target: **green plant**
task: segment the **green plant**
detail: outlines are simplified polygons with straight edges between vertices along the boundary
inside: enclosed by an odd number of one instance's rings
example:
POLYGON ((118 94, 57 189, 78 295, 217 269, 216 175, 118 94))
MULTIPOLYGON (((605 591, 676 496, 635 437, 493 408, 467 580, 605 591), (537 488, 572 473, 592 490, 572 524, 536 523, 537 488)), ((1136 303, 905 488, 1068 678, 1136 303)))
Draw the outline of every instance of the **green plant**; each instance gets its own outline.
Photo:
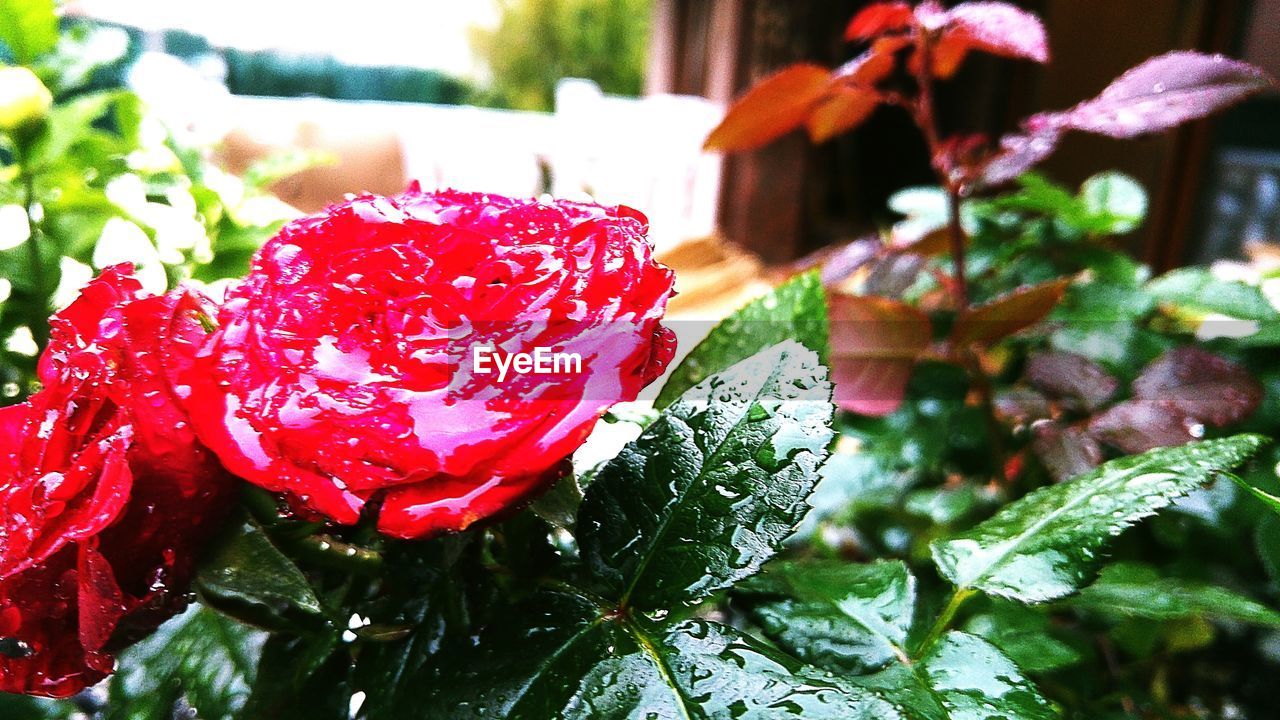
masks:
MULTIPOLYGON (((156 120, 149 118, 136 95, 122 88, 95 90, 97 72, 115 61, 92 53, 94 29, 77 24, 60 33, 53 2, 15 2, 5 5, 0 34, 11 65, 3 78, 29 77, 29 81, 3 80, 7 88, 21 86, 50 100, 0 132, 0 209, 5 219, 0 281, 5 291, 0 310, 0 404, 18 402, 33 389, 36 356, 47 340, 47 316, 94 274, 92 269, 127 260, 138 265, 155 290, 192 278, 208 282, 242 273, 250 255, 286 218, 280 207, 259 199, 259 191, 207 164, 198 150, 180 145, 156 120)), ((6 95, 4 115, 27 101, 6 95)))
POLYGON ((504 0, 501 4, 501 19, 495 30, 474 32, 472 40, 479 55, 487 61, 493 81, 482 101, 486 104, 515 109, 549 111, 553 109, 555 85, 563 78, 583 78, 595 81, 605 92, 624 95, 639 95, 643 88, 649 29, 651 0, 504 0))

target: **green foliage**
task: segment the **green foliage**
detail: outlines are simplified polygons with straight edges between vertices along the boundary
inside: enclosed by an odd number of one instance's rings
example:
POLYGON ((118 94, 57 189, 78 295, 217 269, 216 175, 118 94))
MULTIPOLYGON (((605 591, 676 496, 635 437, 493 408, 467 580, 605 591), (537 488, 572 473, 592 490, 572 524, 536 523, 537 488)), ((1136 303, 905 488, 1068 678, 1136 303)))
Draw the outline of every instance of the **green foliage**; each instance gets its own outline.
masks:
POLYGON ((499 24, 495 29, 473 32, 472 45, 488 64, 493 78, 492 85, 481 100, 487 104, 514 109, 549 111, 553 109, 555 85, 563 78, 583 78, 593 80, 607 93, 636 96, 642 93, 648 45, 651 0, 504 0, 499 24))
POLYGON ((240 274, 248 257, 288 215, 283 205, 264 203, 256 190, 206 164, 198 150, 181 147, 128 90, 100 87, 100 72, 119 61, 92 48, 95 29, 69 22, 61 34, 53 2, 0 2, 0 40, 14 59, 32 69, 48 86, 56 101, 46 116, 9 134, 0 133, 0 207, 28 218, 27 239, 0 253, 0 278, 13 290, 0 309, 0 403, 20 402, 33 387, 35 358, 28 341, 16 342, 28 334, 37 351, 44 344, 49 313, 69 299, 82 281, 106 264, 134 261, 153 292, 189 278, 212 281, 240 274))
POLYGON ((257 671, 259 655, 266 635, 196 604, 182 615, 167 622, 154 634, 119 656, 117 670, 110 680, 110 701, 105 720, 170 720, 174 704, 180 700, 192 707, 202 719, 224 720, 236 717, 249 695, 257 671))
POLYGON ((761 297, 754 300, 722 320, 673 370, 655 401, 657 408, 665 408, 686 391, 716 371, 766 348, 788 340, 796 341, 818 354, 824 362, 827 354, 828 334, 825 294, 818 273, 812 272, 800 275, 761 297))
POLYGON ((1070 481, 1040 489, 1001 509, 994 517, 972 529, 933 544, 933 556, 943 576, 963 589, 975 589, 1000 597, 1034 603, 1057 599, 1076 591, 1088 581, 1108 540, 1139 520, 1154 513, 1221 473, 1242 463, 1261 447, 1263 439, 1248 435, 1149 451, 1145 454, 1115 460, 1070 481))

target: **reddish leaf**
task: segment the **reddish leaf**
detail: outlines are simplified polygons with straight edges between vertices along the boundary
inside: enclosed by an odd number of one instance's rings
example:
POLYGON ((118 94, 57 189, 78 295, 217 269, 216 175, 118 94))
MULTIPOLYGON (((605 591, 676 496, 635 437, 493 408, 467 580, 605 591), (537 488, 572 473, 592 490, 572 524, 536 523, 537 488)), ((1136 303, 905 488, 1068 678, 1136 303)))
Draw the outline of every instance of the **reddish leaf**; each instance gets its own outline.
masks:
POLYGON ((825 98, 821 100, 805 124, 813 142, 822 142, 853 129, 864 122, 883 100, 875 85, 890 75, 896 66, 895 53, 910 43, 906 38, 892 37, 878 39, 869 50, 837 69, 831 76, 831 84, 825 98))
POLYGON ((744 96, 731 106, 724 120, 712 132, 705 142, 704 149, 727 151, 750 150, 764 145, 801 126, 809 116, 817 102, 826 94, 832 73, 827 69, 813 64, 797 64, 780 71, 756 85, 744 96))
POLYGON ((1245 369, 1226 359, 1196 347, 1184 347, 1169 351, 1147 366, 1133 383, 1133 393, 1136 398, 1160 401, 1201 422, 1220 427, 1243 420, 1255 411, 1263 398, 1263 387, 1245 369))
POLYGON ((879 2, 866 7, 853 17, 846 29, 844 37, 850 41, 868 39, 885 33, 903 30, 910 26, 913 18, 912 6, 906 2, 879 2))
POLYGON ((1002 138, 999 152, 984 165, 979 181, 981 186, 988 187, 999 185, 1009 182, 1029 171, 1053 153, 1061 137, 1061 131, 1055 128, 1044 128, 1039 131, 1025 134, 1010 134, 1002 138))
POLYGON ((1089 431, 1094 437, 1127 453, 1134 454, 1148 451, 1155 448, 1181 445, 1203 436, 1203 425, 1167 403, 1149 400, 1131 400, 1113 406, 1090 422, 1089 431))
POLYGON ((1062 427, 1050 422, 1035 425, 1032 446, 1034 452, 1054 478, 1061 482, 1093 469, 1102 462, 1102 450, 1098 442, 1083 429, 1075 427, 1062 427))
POLYGON ((985 304, 973 308, 958 319, 952 333, 952 341, 959 346, 974 343, 992 343, 1033 325, 1043 319, 1061 300, 1071 279, 1060 279, 1033 286, 1021 288, 985 304))
POLYGON ((821 143, 855 128, 863 123, 874 111, 880 103, 880 96, 875 91, 859 87, 839 89, 824 99, 806 121, 806 127, 813 142, 821 143))
POLYGON ((902 302, 871 296, 853 296, 834 292, 829 295, 831 344, 832 350, 831 361, 836 400, 846 410, 867 415, 886 415, 900 406, 915 361, 931 342, 931 326, 926 314, 902 302))
POLYGON ((1026 382, 1051 396, 1065 401, 1070 409, 1093 411, 1100 407, 1114 395, 1119 385, 1118 381, 1101 366, 1088 358, 1073 353, 1059 352, 1049 352, 1032 356, 1029 360, 1025 372, 1026 382))
POLYGON ((1169 129, 1191 120, 1201 118, 1274 86, 1274 81, 1264 72, 1255 66, 1218 55, 1209 56, 1193 52, 1173 52, 1149 60, 1125 73, 1098 96, 1064 112, 1037 115, 1027 122, 1030 129, 1074 129, 1119 138, 1128 138, 1169 129))

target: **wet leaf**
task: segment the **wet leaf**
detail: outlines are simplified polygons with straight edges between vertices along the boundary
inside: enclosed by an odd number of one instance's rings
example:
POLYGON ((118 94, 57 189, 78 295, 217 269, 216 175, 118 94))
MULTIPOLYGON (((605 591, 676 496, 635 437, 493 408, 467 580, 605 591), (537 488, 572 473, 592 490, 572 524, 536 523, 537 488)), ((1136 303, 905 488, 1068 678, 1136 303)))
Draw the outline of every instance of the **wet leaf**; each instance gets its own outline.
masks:
POLYGON ((263 647, 253 688, 240 716, 245 720, 268 718, 275 720, 348 720, 352 691, 348 680, 350 660, 348 653, 335 633, 327 632, 302 636, 280 634, 271 636, 263 647))
POLYGON ((825 359, 827 354, 828 336, 826 301, 820 278, 816 272, 809 272, 795 277, 771 292, 749 303, 720 322, 697 347, 692 350, 673 371, 655 401, 656 408, 665 408, 688 390, 710 376, 780 342, 795 340, 825 359))
POLYGON ((1231 438, 1205 441, 1175 448, 1157 449, 1142 455, 1113 460, 1091 472, 1064 483, 1039 489, 1001 509, 993 518, 968 531, 931 544, 933 558, 943 576, 960 587, 1033 604, 1071 595, 1089 580, 1109 539, 1133 524, 1163 508, 1216 475, 1239 465, 1264 444, 1264 439, 1255 435, 1240 435, 1231 438))
POLYGON ((323 624, 323 609, 307 579, 295 564, 278 549, 256 521, 246 517, 238 524, 234 523, 210 549, 198 570, 195 587, 210 606, 269 629, 285 629, 323 624))
POLYGON ((1203 436, 1203 424, 1168 403, 1151 400, 1130 400, 1115 405, 1090 420, 1088 428, 1091 435, 1101 441, 1130 454, 1145 452, 1156 448, 1182 445, 1203 436))
POLYGON ((440 718, 510 718, 514 720, 541 720, 549 718, 606 720, 641 717, 662 720, 688 720, 692 718, 788 718, 894 720, 901 717, 891 705, 867 691, 828 677, 728 627, 700 620, 668 625, 606 613, 589 600, 570 593, 545 593, 503 615, 499 622, 485 631, 475 646, 450 652, 449 659, 414 683, 418 693, 403 708, 406 717, 427 706, 440 718))
POLYGON ((39 56, 53 49, 58 41, 58 23, 55 0, 0 0, 0 40, 9 48, 18 64, 28 65, 39 56))
POLYGON ((193 605, 187 612, 165 623, 151 636, 123 652, 118 659, 116 674, 109 681, 110 698, 106 720, 172 720, 174 703, 183 698, 203 720, 232 720, 248 698, 255 679, 259 655, 267 634, 236 622, 200 605, 193 605))
POLYGON ((1003 2, 963 2, 946 13, 945 26, 934 52, 934 74, 942 79, 954 75, 969 51, 976 50, 1003 57, 1025 59, 1045 64, 1049 58, 1047 32, 1038 17, 1011 4, 1003 2))
POLYGON ((816 353, 791 340, 766 350, 697 385, 666 410, 642 435, 602 468, 586 492, 577 524, 581 554, 591 571, 623 605, 656 610, 696 601, 758 571, 799 523, 832 438, 830 384, 816 353))
POLYGON ((999 150, 983 167, 977 184, 981 187, 991 187, 1005 184, 1027 173, 1046 159, 1055 151, 1062 133, 1052 128, 1045 128, 1035 132, 1011 133, 1001 138, 999 150))
POLYGON ((1027 122, 1030 127, 1079 130, 1119 138, 1127 138, 1170 129, 1188 121, 1204 117, 1274 86, 1273 80, 1257 67, 1221 56, 1179 51, 1152 58, 1122 75, 1098 96, 1064 112, 1039 115, 1027 122))
POLYGON ((862 565, 839 561, 824 562, 798 562, 772 566, 763 574, 749 580, 735 589, 767 636, 797 658, 818 666, 852 674, 873 672, 893 662, 907 662, 906 644, 915 606, 915 581, 903 563, 895 561, 862 565))
POLYGON ((992 720, 996 718, 1023 720, 1050 720, 1058 718, 1059 714, 1015 664, 994 645, 983 639, 957 630, 946 633, 914 666, 896 665, 873 676, 852 679, 855 683, 878 690, 907 711, 910 717, 925 720, 992 720))
POLYGON ((1227 359, 1193 346, 1188 346, 1169 351, 1148 365, 1133 383, 1132 390, 1135 397, 1162 403, 1206 424, 1221 427, 1241 421, 1253 413, 1262 401, 1264 388, 1246 369, 1227 359))
POLYGON ((952 341, 958 345, 995 342, 1034 325, 1045 318, 1062 299, 1071 280, 1061 279, 1018 289, 984 304, 976 306, 958 319, 952 333, 952 341))
POLYGON ((801 126, 809 116, 815 105, 826 94, 831 75, 830 69, 811 64, 795 64, 761 81, 731 106, 725 118, 710 134, 704 145, 706 150, 743 151, 758 148, 801 126))
POLYGON ((1029 357, 1025 371, 1025 379, 1027 383, 1051 397, 1063 401, 1070 409, 1092 411, 1102 406, 1114 396, 1119 387, 1119 382, 1099 364, 1077 353, 1059 352, 1038 353, 1029 357))
POLYGON ((972 616, 965 622, 964 631, 979 636, 996 646, 1020 668, 1028 673, 1045 673, 1076 665, 1084 659, 1078 650, 1059 638, 1050 615, 1039 608, 1032 608, 1016 603, 993 600, 988 611, 972 616))
POLYGON ((1205 583, 1175 578, 1164 578, 1151 566, 1132 564, 1118 564, 1102 569, 1097 581, 1066 602, 1072 607, 1116 618, 1132 617, 1163 621, 1190 618, 1219 619, 1280 629, 1280 613, 1238 593, 1205 583))
POLYGON ((843 409, 862 414, 877 416, 889 414, 901 405, 908 380, 917 359, 930 344, 932 332, 928 315, 905 303, 885 298, 834 293, 829 296, 832 376, 836 387, 836 401, 843 409))

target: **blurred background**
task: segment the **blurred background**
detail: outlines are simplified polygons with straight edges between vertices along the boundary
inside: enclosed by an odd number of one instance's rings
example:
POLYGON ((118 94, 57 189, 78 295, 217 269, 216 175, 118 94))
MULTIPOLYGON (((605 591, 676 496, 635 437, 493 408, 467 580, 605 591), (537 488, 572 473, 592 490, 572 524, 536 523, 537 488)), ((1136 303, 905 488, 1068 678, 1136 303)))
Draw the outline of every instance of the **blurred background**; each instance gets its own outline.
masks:
MULTIPOLYGON (((64 18, 108 28, 96 34, 102 53, 119 52, 119 61, 94 77, 97 85, 126 84, 139 93, 171 130, 216 149, 215 161, 237 175, 259 166, 264 158, 294 157, 300 172, 280 172, 270 189, 300 211, 313 211, 354 191, 397 192, 409 182, 518 195, 550 194, 632 205, 649 214, 658 248, 694 266, 718 267, 716 285, 730 272, 749 277, 765 266, 786 263, 833 243, 848 241, 893 222, 886 200, 903 188, 933 182, 924 147, 903 113, 883 108, 860 130, 816 148, 798 133, 755 153, 723 158, 702 153, 699 146, 730 100, 773 70, 801 59, 835 66, 858 50, 840 40, 845 23, 865 2, 857 0, 368 0, 356 3, 321 0, 80 0, 63 4, 64 18)), ((999 134, 1033 111, 1065 108, 1100 91, 1115 75, 1155 54, 1180 48, 1227 53, 1280 74, 1280 0, 1029 0, 1020 4, 1045 18, 1054 58, 1047 67, 976 56, 941 90, 943 128, 999 134)), ((1070 137, 1044 170, 1068 187, 1103 169, 1123 170, 1147 187, 1152 201, 1150 222, 1126 239, 1135 255, 1160 269, 1263 251, 1280 235, 1280 103, 1270 96, 1171 134, 1124 143, 1080 135, 1070 137)))

